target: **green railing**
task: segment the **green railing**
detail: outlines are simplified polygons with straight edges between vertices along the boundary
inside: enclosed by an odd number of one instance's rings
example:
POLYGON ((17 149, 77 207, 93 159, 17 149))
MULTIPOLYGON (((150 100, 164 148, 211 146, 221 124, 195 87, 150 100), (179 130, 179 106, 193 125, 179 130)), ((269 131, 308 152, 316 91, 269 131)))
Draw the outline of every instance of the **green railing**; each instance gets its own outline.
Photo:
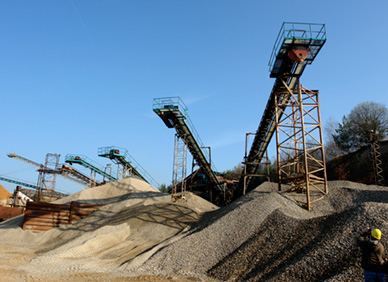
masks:
POLYGON ((67 154, 65 158, 65 162, 70 163, 77 163, 86 167, 100 174, 101 175, 106 177, 112 181, 116 181, 117 179, 111 175, 105 172, 105 170, 103 166, 83 155, 77 154, 67 154))
POLYGON ((128 150, 114 146, 109 146, 107 147, 102 147, 98 148, 98 156, 111 158, 118 157, 125 157, 125 152, 128 150))
POLYGON ((31 188, 35 189, 39 189, 38 188, 35 184, 29 183, 28 183, 25 181, 18 180, 13 178, 2 176, 0 176, 0 180, 15 184, 22 186, 31 188))
POLYGON ((165 97, 163 98, 154 98, 153 101, 153 109, 154 111, 158 110, 169 109, 179 109, 184 116, 186 117, 187 113, 187 107, 184 103, 180 98, 181 97, 165 97))
MULTIPOLYGON (((187 107, 183 101, 178 97, 165 97, 163 98, 154 98, 153 103, 153 111, 156 112, 160 110, 175 110, 173 109, 179 110, 185 119, 189 129, 194 139, 197 143, 206 159, 209 164, 210 158, 208 150, 204 150, 205 147, 201 139, 190 118, 187 112, 187 107)), ((215 166, 212 162, 211 167, 214 173, 218 171, 215 166)))
MULTIPOLYGON (((277 57, 284 44, 293 44, 297 39, 299 44, 309 45, 310 43, 318 41, 326 42, 326 29, 325 24, 311 23, 284 22, 280 30, 272 51, 269 63, 270 71, 271 71, 275 63, 277 57)), ((319 43, 318 45, 324 45, 319 43)), ((312 63, 309 60, 308 63, 312 63)))
POLYGON ((102 147, 98 149, 98 155, 103 157, 114 158, 123 158, 128 165, 129 165, 139 173, 141 177, 154 187, 158 189, 160 188, 160 184, 138 163, 130 154, 129 154, 127 149, 114 146, 110 146, 108 147, 102 147))

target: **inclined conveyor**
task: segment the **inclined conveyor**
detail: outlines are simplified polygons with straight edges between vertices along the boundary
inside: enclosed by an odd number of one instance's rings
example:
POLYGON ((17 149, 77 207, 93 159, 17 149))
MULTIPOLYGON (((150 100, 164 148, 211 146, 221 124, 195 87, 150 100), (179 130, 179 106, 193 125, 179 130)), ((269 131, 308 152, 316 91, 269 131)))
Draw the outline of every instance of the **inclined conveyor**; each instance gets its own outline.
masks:
POLYGON ((35 184, 24 182, 26 181, 21 181, 13 178, 2 176, 0 176, 0 180, 3 181, 4 181, 18 185, 35 189, 37 190, 38 188, 35 184))
MULTIPOLYGON (((21 186, 31 188, 37 190, 39 190, 38 186, 34 184, 25 181, 17 180, 18 179, 2 176, 0 176, 0 181, 3 181, 15 184, 21 186)), ((64 193, 56 191, 54 193, 62 197, 68 196, 69 195, 68 193, 64 193)))
MULTIPOLYGON (((298 78, 301 76, 307 64, 311 64, 326 41, 326 30, 324 24, 301 23, 293 23, 285 22, 282 26, 274 46, 269 63, 270 69, 270 77, 276 79, 254 139, 245 162, 248 177, 247 184, 251 176, 258 173, 259 165, 263 157, 275 130, 275 94, 281 91, 285 93, 287 87, 292 90, 295 90, 298 78)), ((243 176, 239 183, 240 189, 243 184, 243 176)), ((283 98, 282 102, 285 104, 289 101, 283 98)), ((278 116, 281 117, 281 111, 278 116)))
POLYGON ((175 128, 176 131, 180 138, 184 138, 186 146, 187 146, 194 159, 206 175, 210 183, 216 186, 221 191, 225 190, 219 182, 215 173, 216 169, 210 162, 210 157, 208 152, 203 149, 207 148, 203 144, 187 113, 187 107, 179 97, 168 97, 166 98, 155 98, 153 101, 153 111, 161 118, 168 128, 175 128))
POLYGON ((33 161, 21 156, 14 153, 10 153, 9 152, 8 157, 21 161, 40 171, 44 169, 46 173, 55 174, 59 175, 60 176, 65 179, 84 186, 92 185, 93 186, 99 185, 102 184, 93 180, 92 180, 81 172, 70 166, 68 166, 64 164, 62 166, 55 169, 45 167, 41 164, 39 164, 33 161))
POLYGON ((61 168, 56 169, 57 173, 61 176, 75 183, 81 184, 82 185, 91 186, 91 187, 100 185, 103 183, 94 180, 87 176, 81 172, 70 166, 63 164, 61 168))
POLYGON ((130 169, 133 174, 139 177, 156 188, 160 186, 158 182, 130 155, 126 149, 113 146, 107 147, 102 147, 98 149, 98 156, 105 157, 111 159, 115 163, 122 166, 125 169, 130 169))
POLYGON ((90 169, 95 172, 107 178, 112 181, 116 181, 117 179, 111 175, 105 172, 104 168, 100 165, 85 156, 81 155, 67 154, 65 158, 65 162, 71 164, 76 163, 90 169))

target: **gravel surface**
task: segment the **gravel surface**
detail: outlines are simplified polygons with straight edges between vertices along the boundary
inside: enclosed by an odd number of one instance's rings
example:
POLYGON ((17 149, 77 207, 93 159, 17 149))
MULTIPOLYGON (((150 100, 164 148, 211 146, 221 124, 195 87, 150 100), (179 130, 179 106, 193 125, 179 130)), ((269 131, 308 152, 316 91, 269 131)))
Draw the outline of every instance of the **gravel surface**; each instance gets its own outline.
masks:
POLYGON ((345 181, 329 181, 329 193, 324 199, 313 204, 311 213, 298 204, 297 200, 304 200, 305 194, 278 192, 276 183, 265 183, 227 207, 219 208, 197 196, 189 194, 185 203, 172 203, 169 195, 165 195, 135 179, 128 179, 107 186, 84 190, 61 201, 80 200, 86 202, 97 202, 105 205, 90 216, 71 225, 36 234, 21 229, 22 218, 16 218, 0 224, 0 247, 2 251, 0 273, 4 281, 63 281, 95 281, 96 277, 106 281, 156 281, 363 281, 360 265, 360 251, 356 244, 356 239, 367 227, 380 228, 383 233, 382 241, 388 250, 388 187, 371 186, 345 181))
MULTIPOLYGON (((325 199, 314 204, 310 213, 296 203, 292 193, 280 193, 276 191, 278 185, 271 183, 265 183, 236 202, 229 206, 205 215, 193 228, 187 236, 159 251, 140 267, 133 269, 125 265, 120 269, 137 274, 150 273, 158 275, 172 273, 183 275, 192 275, 205 274, 222 281, 362 281, 362 271, 359 265, 360 252, 355 241, 358 235, 368 226, 380 228, 384 234, 388 234, 387 216, 388 206, 388 192, 385 187, 370 186, 344 181, 329 182, 329 194, 325 199)), ((382 242, 388 247, 383 237, 382 242)))

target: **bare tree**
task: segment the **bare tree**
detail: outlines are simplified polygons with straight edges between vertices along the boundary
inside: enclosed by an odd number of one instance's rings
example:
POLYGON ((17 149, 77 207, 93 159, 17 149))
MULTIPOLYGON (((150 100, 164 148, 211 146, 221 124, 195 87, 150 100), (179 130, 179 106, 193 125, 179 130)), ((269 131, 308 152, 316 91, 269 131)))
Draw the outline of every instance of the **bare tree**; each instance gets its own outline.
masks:
POLYGON ((347 152, 338 147, 338 146, 334 140, 333 135, 334 134, 336 133, 336 129, 338 129, 338 121, 337 121, 333 118, 329 118, 326 123, 324 128, 325 140, 324 144, 325 150, 325 156, 327 161, 344 154, 347 152))
POLYGON ((382 140, 388 133, 388 110, 385 105, 372 102, 363 102, 354 107, 351 111, 349 115, 343 117, 342 123, 338 124, 338 127, 332 135, 337 146, 341 149, 347 152, 355 151, 361 147, 367 145, 369 142, 371 131, 375 132, 382 140))

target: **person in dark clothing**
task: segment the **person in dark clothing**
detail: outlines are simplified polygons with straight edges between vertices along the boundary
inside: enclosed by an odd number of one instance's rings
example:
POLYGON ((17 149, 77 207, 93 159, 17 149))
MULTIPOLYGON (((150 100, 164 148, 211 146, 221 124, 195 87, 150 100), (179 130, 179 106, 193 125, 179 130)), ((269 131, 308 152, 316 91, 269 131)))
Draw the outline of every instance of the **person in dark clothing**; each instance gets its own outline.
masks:
POLYGON ((382 266, 384 263, 383 257, 384 247, 380 241, 381 237, 381 231, 378 229, 372 229, 368 228, 360 237, 357 242, 362 251, 362 255, 361 266, 364 270, 364 276, 366 282, 386 282, 382 266))

